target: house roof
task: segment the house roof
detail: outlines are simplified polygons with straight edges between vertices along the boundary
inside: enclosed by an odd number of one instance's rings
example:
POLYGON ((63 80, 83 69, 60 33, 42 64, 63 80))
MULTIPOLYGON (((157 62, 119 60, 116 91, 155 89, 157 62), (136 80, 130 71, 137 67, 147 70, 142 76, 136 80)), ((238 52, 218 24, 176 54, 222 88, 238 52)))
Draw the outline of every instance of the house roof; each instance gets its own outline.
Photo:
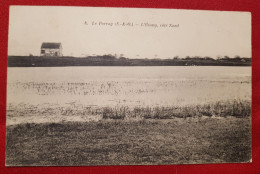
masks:
POLYGON ((61 43, 57 43, 43 42, 41 46, 41 48, 45 48, 54 49, 59 49, 61 47, 61 43))

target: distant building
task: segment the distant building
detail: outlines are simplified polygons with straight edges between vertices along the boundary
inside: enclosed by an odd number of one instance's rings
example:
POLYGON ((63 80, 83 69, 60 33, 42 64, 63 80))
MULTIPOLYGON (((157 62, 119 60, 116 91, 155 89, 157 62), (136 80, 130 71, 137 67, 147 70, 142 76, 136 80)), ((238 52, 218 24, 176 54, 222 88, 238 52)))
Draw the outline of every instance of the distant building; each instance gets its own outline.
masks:
POLYGON ((43 56, 47 56, 56 57, 62 56, 62 44, 60 43, 51 43, 43 42, 41 46, 41 54, 39 55, 43 56))

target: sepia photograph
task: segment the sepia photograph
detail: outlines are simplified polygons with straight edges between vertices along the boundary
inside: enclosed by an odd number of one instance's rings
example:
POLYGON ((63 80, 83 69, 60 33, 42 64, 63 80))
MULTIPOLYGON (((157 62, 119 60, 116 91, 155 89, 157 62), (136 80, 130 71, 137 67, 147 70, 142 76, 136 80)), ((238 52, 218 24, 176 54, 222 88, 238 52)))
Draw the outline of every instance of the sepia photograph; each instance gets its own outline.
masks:
POLYGON ((10 6, 9 13, 7 86, 6 121, 6 148, 5 165, 10 167, 19 166, 97 166, 120 165, 164 165, 185 164, 252 163, 251 123, 252 89, 251 12, 138 8, 84 7, 46 6, 10 6))

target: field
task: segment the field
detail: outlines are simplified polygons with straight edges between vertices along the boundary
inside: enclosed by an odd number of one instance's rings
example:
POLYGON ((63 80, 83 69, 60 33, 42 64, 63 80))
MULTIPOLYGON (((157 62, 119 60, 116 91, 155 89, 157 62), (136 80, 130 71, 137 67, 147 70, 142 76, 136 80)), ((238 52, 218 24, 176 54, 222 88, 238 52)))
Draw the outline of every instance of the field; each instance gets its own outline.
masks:
POLYGON ((200 119, 185 119, 179 118, 175 119, 131 121, 113 120, 108 120, 96 122, 77 122, 55 123, 36 124, 32 123, 22 124, 9 127, 7 133, 7 157, 6 164, 14 164, 18 166, 29 166, 38 165, 42 166, 57 165, 135 165, 162 164, 179 164, 184 163, 188 164, 203 163, 247 162, 251 159, 250 134, 250 118, 239 118, 229 117, 224 119, 214 119, 210 118, 200 119))
POLYGON ((8 68, 7 122, 7 145, 6 164, 10 166, 55 165, 130 165, 153 164, 176 164, 242 162, 249 162, 251 158, 251 67, 76 67, 58 68, 8 68))

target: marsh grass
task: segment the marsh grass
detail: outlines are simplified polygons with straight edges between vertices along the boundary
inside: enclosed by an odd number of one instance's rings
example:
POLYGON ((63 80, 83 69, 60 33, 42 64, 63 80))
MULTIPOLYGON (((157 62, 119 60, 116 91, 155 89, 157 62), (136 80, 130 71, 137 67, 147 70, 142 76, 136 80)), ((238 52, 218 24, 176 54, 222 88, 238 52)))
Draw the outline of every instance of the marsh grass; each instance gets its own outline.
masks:
POLYGON ((197 105, 180 106, 170 107, 136 107, 132 108, 126 107, 118 107, 110 108, 108 107, 103 109, 103 118, 106 119, 108 118, 113 119, 140 118, 149 119, 170 119, 176 117, 181 118, 194 117, 209 116, 207 117, 216 116, 223 117, 230 116, 241 117, 245 117, 250 116, 251 112, 251 104, 249 101, 233 100, 235 101, 217 102, 209 104, 197 105))
POLYGON ((213 103, 197 105, 175 106, 171 106, 169 107, 165 106, 149 107, 151 106, 144 107, 138 106, 132 107, 124 106, 106 107, 102 107, 88 106, 78 105, 74 103, 66 106, 44 105, 28 105, 24 104, 16 105, 9 105, 7 112, 8 116, 12 117, 16 116, 37 115, 69 116, 76 116, 101 115, 103 119, 129 119, 133 118, 144 119, 168 119, 175 118, 200 117, 204 116, 211 117, 213 116, 222 117, 232 116, 237 117, 247 117, 251 115, 251 105, 250 101, 244 100, 233 100, 231 101, 220 101, 213 103))

